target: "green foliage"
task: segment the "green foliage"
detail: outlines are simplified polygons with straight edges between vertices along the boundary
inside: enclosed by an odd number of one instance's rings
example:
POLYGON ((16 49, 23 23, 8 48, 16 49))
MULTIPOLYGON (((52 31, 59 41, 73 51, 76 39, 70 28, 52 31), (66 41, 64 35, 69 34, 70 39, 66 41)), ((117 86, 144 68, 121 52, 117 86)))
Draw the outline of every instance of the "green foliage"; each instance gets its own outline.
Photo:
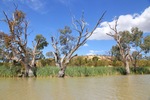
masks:
MULTIPOLYGON (((81 77, 94 76, 109 75, 113 75, 120 74, 124 73, 122 71, 123 69, 120 70, 119 68, 101 67, 68 67, 66 70, 66 76, 73 77, 81 77)), ((58 73, 59 69, 57 67, 53 67, 47 66, 46 67, 38 68, 37 72, 37 76, 40 77, 47 77, 49 76, 56 77, 58 73)))
POLYGON ((144 38, 144 42, 142 46, 140 47, 145 51, 143 52, 148 53, 150 50, 150 36, 148 36, 144 38))
POLYGON ((45 65, 51 66, 55 66, 55 64, 54 59, 42 59, 38 60, 37 66, 42 67, 47 66, 45 65))
POLYGON ((72 31, 69 26, 65 26, 64 29, 59 29, 60 34, 59 39, 59 44, 61 48, 60 47, 61 53, 62 54, 67 54, 72 48, 72 46, 73 48, 75 44, 74 44, 76 39, 75 38, 71 33, 72 33, 72 31))
POLYGON ((103 60, 98 59, 100 58, 95 56, 91 58, 90 59, 84 56, 78 56, 74 58, 73 58, 69 64, 69 66, 95 66, 93 67, 102 66, 107 66, 111 65, 111 61, 107 60, 108 59, 105 60, 101 59, 103 60))
MULTIPOLYGON (((81 66, 83 67, 69 67, 67 68, 65 74, 67 75, 65 76, 72 77, 85 77, 98 76, 113 75, 125 75, 126 72, 124 67, 85 67, 81 66)), ((38 68, 37 75, 39 77, 47 77, 51 76, 53 77, 57 77, 59 69, 57 67, 53 67, 47 66, 46 67, 38 68)), ((146 74, 150 74, 150 67, 139 67, 138 66, 137 71, 136 73, 134 72, 134 68, 131 68, 131 73, 134 74, 146 74)))
POLYGON ((48 41, 47 43, 45 36, 44 38, 42 34, 38 34, 38 36, 37 34, 34 40, 38 43, 36 44, 38 44, 37 49, 40 50, 47 46, 48 45, 48 41))
POLYGON ((123 48, 126 49, 128 44, 131 42, 132 38, 131 33, 128 31, 121 31, 123 32, 119 32, 121 37, 121 41, 120 41, 123 48))
POLYGON ((111 52, 111 56, 112 56, 115 58, 113 59, 114 61, 117 60, 121 61, 121 56, 119 50, 120 50, 118 46, 116 45, 117 46, 112 46, 111 52))
POLYGON ((123 63, 122 62, 117 60, 113 60, 112 63, 113 68, 114 67, 123 66, 123 63))
POLYGON ((144 67, 147 66, 145 67, 150 66, 150 60, 141 59, 143 60, 139 60, 138 64, 140 67, 144 67))
POLYGON ((68 34, 72 33, 72 31, 69 26, 65 26, 64 29, 59 29, 59 31, 60 33, 65 35, 65 34, 69 33, 68 34))
POLYGON ((113 75, 114 74, 114 70, 111 69, 113 68, 105 67, 69 67, 68 69, 67 67, 66 74, 67 76, 76 77, 80 77, 85 76, 83 77, 90 76, 94 76, 109 75, 113 75))
POLYGON ((136 51, 133 51, 132 54, 132 56, 134 60, 139 59, 143 58, 142 57, 142 54, 138 54, 140 53, 136 51))
POLYGON ((132 46, 134 47, 138 47, 141 46, 143 37, 143 32, 136 27, 133 27, 131 30, 132 34, 131 35, 132 46))
POLYGON ((50 76, 54 77, 55 76, 56 77, 58 73, 59 69, 60 68, 48 66, 44 66, 46 67, 41 67, 37 69, 37 76, 40 77, 46 77, 50 76))
POLYGON ((137 69, 136 67, 136 72, 134 72, 134 68, 131 68, 131 72, 134 74, 150 74, 150 67, 138 67, 137 69))
POLYGON ((116 39, 117 43, 117 45, 112 47, 111 51, 111 55, 115 58, 113 60, 113 64, 117 61, 115 60, 119 60, 123 62, 126 60, 125 55, 130 55, 130 60, 132 61, 132 65, 136 68, 138 65, 137 66, 138 60, 140 60, 142 57, 143 50, 146 54, 147 53, 150 51, 150 36, 145 36, 147 37, 143 38, 143 32, 136 27, 133 27, 131 30, 131 32, 127 31, 121 31, 117 34, 115 34, 119 36, 117 37, 113 37, 116 39), (131 48, 132 48, 136 49, 132 52, 131 53, 131 48))
POLYGON ((0 77, 16 77, 18 73, 18 72, 21 68, 22 67, 16 66, 12 66, 8 67, 4 66, 0 66, 0 77))
MULTIPOLYGON (((66 70, 66 76, 71 77, 78 77, 97 76, 114 75, 125 75, 125 71, 126 72, 124 67, 85 67, 81 66, 83 67, 68 67, 66 70)), ((59 69, 58 67, 46 66, 44 67, 38 67, 37 70, 37 77, 57 77, 59 69)), ((17 77, 18 71, 21 70, 21 67, 18 66, 14 67, 15 66, 8 67, 4 66, 0 66, 0 77, 17 77)), ((129 69, 131 69, 131 74, 146 74, 150 74, 150 67, 137 67, 136 73, 134 72, 134 68, 133 67, 129 69)))

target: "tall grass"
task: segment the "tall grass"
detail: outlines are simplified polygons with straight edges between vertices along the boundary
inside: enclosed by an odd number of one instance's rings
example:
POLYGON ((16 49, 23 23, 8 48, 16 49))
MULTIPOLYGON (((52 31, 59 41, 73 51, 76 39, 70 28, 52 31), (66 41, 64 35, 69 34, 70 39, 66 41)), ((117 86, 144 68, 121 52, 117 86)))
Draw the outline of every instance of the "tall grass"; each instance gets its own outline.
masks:
POLYGON ((114 68, 102 67, 93 67, 95 68, 89 67, 68 67, 66 71, 66 75, 68 76, 75 77, 73 76, 78 77, 80 77, 85 76, 83 77, 90 76, 98 76, 105 75, 109 75, 118 74, 115 72, 116 71, 112 69, 114 68))
MULTIPOLYGON (((83 77, 94 76, 98 76, 115 75, 124 75, 125 73, 125 68, 123 67, 67 67, 66 72, 65 71, 66 76, 73 77, 83 77)), ((45 67, 41 67, 37 68, 37 76, 40 77, 49 77, 49 76, 53 77, 57 77, 59 70, 60 69, 56 67, 46 66, 45 67)), ((22 68, 20 67, 16 67, 18 66, 12 67, 10 67, 0 66, 0 77, 17 77, 17 71, 22 68)), ((131 70, 131 74, 150 74, 150 67, 138 67, 136 72, 134 72, 134 68, 130 68, 131 70)))
MULTIPOLYGON (((68 67, 66 70, 65 75, 71 77, 82 77, 95 76, 99 76, 114 75, 125 75, 125 68, 123 67, 68 67)), ((59 68, 55 67, 45 66, 47 67, 38 68, 37 72, 37 76, 41 77, 45 77, 49 76, 56 77, 58 74, 59 68)), ((137 68, 137 69, 136 73, 135 73, 133 68, 131 68, 131 74, 146 74, 150 74, 150 67, 141 67, 137 68)))
POLYGON ((17 71, 22 67, 16 66, 12 66, 8 67, 4 66, 0 66, 0 77, 16 77, 17 75, 17 71))
POLYGON ((50 76, 54 77, 57 76, 59 69, 60 68, 48 66, 44 66, 46 67, 41 67, 37 69, 37 76, 40 77, 45 77, 50 76))

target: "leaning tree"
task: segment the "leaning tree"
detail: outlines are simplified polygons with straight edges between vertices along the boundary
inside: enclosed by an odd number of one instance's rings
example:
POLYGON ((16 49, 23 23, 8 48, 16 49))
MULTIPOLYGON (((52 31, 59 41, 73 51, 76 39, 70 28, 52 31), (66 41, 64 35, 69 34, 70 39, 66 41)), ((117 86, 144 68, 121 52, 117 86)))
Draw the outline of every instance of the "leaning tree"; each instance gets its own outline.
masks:
POLYGON ((60 29, 59 32, 60 33, 59 36, 58 40, 57 38, 53 36, 51 37, 52 47, 54 48, 54 52, 52 52, 54 57, 56 66, 57 66, 61 69, 60 70, 58 74, 58 77, 64 77, 65 75, 65 71, 68 64, 73 57, 77 56, 77 54, 74 54, 80 47, 84 45, 89 38, 94 32, 98 26, 101 22, 105 14, 105 12, 104 12, 94 27, 90 32, 87 27, 87 23, 84 19, 84 16, 82 16, 80 20, 77 20, 73 19, 72 23, 74 27, 74 31, 71 30, 70 27, 66 26, 65 25, 64 29, 60 29), (75 32, 77 34, 72 34, 75 32))

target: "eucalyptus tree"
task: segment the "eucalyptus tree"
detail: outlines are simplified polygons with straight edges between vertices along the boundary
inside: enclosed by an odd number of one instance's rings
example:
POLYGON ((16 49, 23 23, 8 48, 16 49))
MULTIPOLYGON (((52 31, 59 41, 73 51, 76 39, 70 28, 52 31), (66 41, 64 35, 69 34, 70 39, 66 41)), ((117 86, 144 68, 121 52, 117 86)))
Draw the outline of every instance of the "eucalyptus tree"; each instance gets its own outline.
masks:
POLYGON ((68 64, 73 57, 77 56, 77 54, 74 54, 79 48, 85 44, 88 39, 94 32, 98 26, 101 22, 103 18, 105 13, 104 12, 94 27, 90 32, 87 27, 87 23, 84 18, 84 16, 83 16, 78 20, 73 19, 72 23, 74 27, 75 30, 73 32, 70 27, 66 26, 65 25, 64 29, 60 29, 59 31, 60 35, 59 33, 59 37, 57 40, 56 37, 52 36, 51 39, 53 49, 54 47, 54 52, 52 52, 55 60, 56 66, 57 66, 61 69, 60 70, 58 74, 58 77, 64 77, 65 75, 65 71, 68 64), (75 31, 75 35, 73 34, 75 31))
POLYGON ((121 56, 119 50, 119 48, 116 44, 114 47, 113 45, 110 51, 111 59, 113 61, 121 61, 121 56))
POLYGON ((131 59, 131 62, 134 67, 134 68, 135 73, 138 66, 138 62, 142 57, 142 53, 143 51, 142 46, 144 46, 143 39, 144 39, 143 35, 143 31, 140 30, 136 27, 135 27, 131 29, 131 48, 135 49, 131 52, 131 57, 130 55, 131 59))
POLYGON ((28 59, 29 53, 27 49, 27 45, 28 39, 27 41, 28 33, 28 26, 29 24, 27 20, 26 19, 25 13, 20 10, 19 10, 16 8, 12 15, 13 16, 9 18, 8 14, 7 13, 3 11, 5 18, 3 21, 6 23, 9 29, 9 33, 5 34, 5 43, 6 47, 10 49, 12 51, 13 57, 16 61, 20 61, 21 63, 25 68, 26 72, 25 72, 27 77, 28 76, 29 68, 29 64, 28 59))
POLYGON ((114 39, 117 43, 117 45, 112 47, 112 51, 111 49, 112 54, 116 56, 118 60, 119 58, 123 63, 126 69, 126 74, 129 74, 130 72, 129 65, 130 60, 131 62, 134 67, 135 72, 138 65, 137 64, 138 60, 142 57, 143 50, 145 53, 149 52, 150 48, 149 50, 150 45, 149 42, 150 40, 147 38, 150 36, 145 36, 147 37, 143 38, 143 32, 136 27, 134 27, 130 30, 132 31, 122 31, 118 32, 117 29, 117 21, 119 20, 116 20, 115 23, 115 27, 113 28, 109 24, 110 29, 113 30, 114 33, 111 32, 106 34, 108 35, 114 38, 114 39), (132 52, 131 49, 134 49, 132 52))
POLYGON ((142 50, 146 53, 149 53, 150 51, 150 35, 149 35, 145 37, 143 43, 142 47, 141 45, 142 50))
POLYGON ((35 41, 33 43, 33 49, 32 49, 27 46, 28 44, 28 35, 29 37, 28 29, 29 23, 26 19, 26 16, 24 12, 20 10, 17 9, 17 5, 16 8, 14 12, 12 14, 12 16, 11 16, 4 11, 3 12, 3 13, 5 17, 4 21, 8 27, 9 31, 9 33, 4 33, 4 40, 6 48, 11 52, 11 59, 15 60, 16 61, 21 63, 21 65, 25 67, 25 76, 28 77, 29 71, 30 70, 32 70, 34 66, 36 57, 38 57, 38 55, 42 53, 41 51, 44 47, 48 45, 45 38, 41 35, 37 35, 35 38, 35 41))
POLYGON ((121 61, 122 61, 124 65, 126 70, 126 74, 129 74, 130 72, 129 64, 130 58, 130 44, 129 46, 131 39, 130 41, 131 37, 129 31, 122 31, 118 32, 117 27, 118 20, 116 20, 115 23, 115 25, 113 29, 111 25, 109 25, 110 29, 114 32, 107 33, 107 35, 108 35, 114 38, 114 39, 117 43, 116 47, 119 48, 115 50, 119 50, 121 61))
POLYGON ((31 67, 34 67, 35 63, 36 60, 41 58, 43 55, 41 50, 45 48, 43 47, 46 47, 48 45, 48 41, 47 43, 45 36, 44 38, 42 34, 38 34, 38 36, 37 34, 34 40, 36 41, 32 42, 33 46, 33 49, 31 53, 32 56, 31 67))

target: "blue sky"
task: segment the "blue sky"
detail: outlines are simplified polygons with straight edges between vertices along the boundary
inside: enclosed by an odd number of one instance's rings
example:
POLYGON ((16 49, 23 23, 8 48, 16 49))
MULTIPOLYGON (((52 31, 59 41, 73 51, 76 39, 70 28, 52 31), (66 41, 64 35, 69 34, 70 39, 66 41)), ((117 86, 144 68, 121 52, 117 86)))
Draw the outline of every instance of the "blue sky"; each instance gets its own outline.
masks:
MULTIPOLYGON (((150 0, 0 0, 0 19, 4 18, 2 11, 6 11, 8 13, 12 12, 14 8, 13 3, 19 4, 18 5, 19 9, 23 10, 26 14, 27 18, 28 19, 30 23, 29 30, 30 30, 29 41, 31 42, 37 34, 43 34, 44 37, 46 37, 48 42, 50 43, 50 37, 57 34, 58 33, 58 29, 63 28, 65 25, 72 26, 71 21, 72 16, 73 16, 78 19, 80 18, 83 11, 84 11, 84 13, 85 19, 88 24, 89 29, 92 29, 101 15, 104 11, 108 11, 104 17, 103 21, 97 29, 93 35, 87 42, 84 46, 79 49, 76 53, 80 55, 93 55, 97 54, 101 55, 104 54, 108 54, 108 52, 111 48, 112 46, 116 44, 116 43, 113 39, 106 35, 106 33, 111 31, 109 28, 107 23, 113 25, 114 21, 113 19, 118 16, 118 30, 130 30, 132 26, 133 27, 137 26, 138 27, 143 31, 144 31, 145 35, 149 35, 150 33, 150 0)), ((8 33, 8 29, 4 23, 0 22, 0 30, 8 33)), ((43 52, 44 54, 49 51, 53 50, 49 43, 49 47, 44 48, 43 52)), ((31 46, 31 43, 27 45, 31 46)))

